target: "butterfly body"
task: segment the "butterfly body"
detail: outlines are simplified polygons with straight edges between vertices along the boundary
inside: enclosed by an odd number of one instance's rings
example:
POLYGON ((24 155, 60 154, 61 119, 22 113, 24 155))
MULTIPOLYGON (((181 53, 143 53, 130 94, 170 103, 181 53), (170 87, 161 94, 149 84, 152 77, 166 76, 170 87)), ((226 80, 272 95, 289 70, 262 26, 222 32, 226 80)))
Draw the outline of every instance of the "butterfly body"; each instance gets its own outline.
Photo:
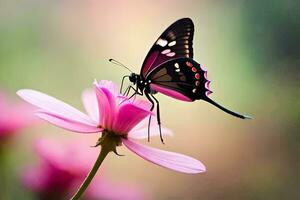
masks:
POLYGON ((159 101, 153 96, 158 92, 182 101, 191 102, 200 99, 210 103, 224 111, 232 115, 243 119, 250 118, 227 109, 217 103, 208 97, 212 92, 210 88, 210 81, 207 77, 207 72, 202 65, 196 62, 193 58, 193 48, 194 24, 190 18, 183 18, 175 22, 168 27, 155 42, 146 57, 141 68, 140 74, 133 73, 129 76, 129 80, 137 87, 135 88, 131 86, 127 92, 128 95, 131 87, 136 92, 132 95, 145 95, 148 100, 152 103, 151 111, 153 110, 156 102, 157 108, 157 120, 160 128, 160 122, 159 101))

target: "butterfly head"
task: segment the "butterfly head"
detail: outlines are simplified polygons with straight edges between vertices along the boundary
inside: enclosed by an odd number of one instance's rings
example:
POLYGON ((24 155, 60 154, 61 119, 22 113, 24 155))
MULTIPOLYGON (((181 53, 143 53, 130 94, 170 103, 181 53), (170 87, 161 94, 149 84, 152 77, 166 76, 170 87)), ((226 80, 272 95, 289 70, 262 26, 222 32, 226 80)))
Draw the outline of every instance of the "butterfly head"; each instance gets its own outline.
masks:
POLYGON ((138 74, 132 73, 131 74, 129 77, 129 81, 133 83, 134 85, 138 83, 139 80, 140 82, 140 76, 138 74))

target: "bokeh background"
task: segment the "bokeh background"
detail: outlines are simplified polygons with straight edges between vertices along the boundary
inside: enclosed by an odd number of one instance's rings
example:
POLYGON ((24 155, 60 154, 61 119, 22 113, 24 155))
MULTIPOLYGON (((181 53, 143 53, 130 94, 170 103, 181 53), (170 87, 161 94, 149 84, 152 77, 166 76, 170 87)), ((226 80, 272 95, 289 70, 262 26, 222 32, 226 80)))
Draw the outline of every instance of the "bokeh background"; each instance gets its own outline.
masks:
MULTIPOLYGON (((299 130, 300 104, 299 83, 300 22, 299 2, 291 0, 283 1, 211 1, 207 0, 199 1, 91 1, 1 0, 0 5, 0 88, 14 102, 21 102, 14 92, 22 88, 32 88, 54 96, 82 109, 80 95, 83 89, 91 87, 94 79, 108 79, 120 84, 121 77, 129 72, 108 62, 108 58, 115 58, 139 73, 142 62, 150 47, 165 28, 178 19, 184 17, 192 18, 195 25, 194 48, 194 58, 208 69, 211 85, 214 92, 211 97, 222 104, 237 111, 254 116, 254 120, 241 120, 230 116, 204 102, 184 103, 162 95, 158 95, 161 105, 162 124, 174 131, 174 136, 165 139, 166 145, 161 144, 158 138, 152 139, 150 145, 164 149, 186 154, 201 160, 207 167, 207 173, 195 175, 180 174, 146 162, 125 149, 120 147, 119 152, 127 156, 118 157, 111 154, 105 161, 103 166, 111 179, 116 182, 120 181, 136 185, 146 194, 147 199, 299 199, 299 171, 300 135, 299 130)), ((37 162, 38 157, 33 147, 34 141, 39 138, 49 138, 59 141, 74 138, 89 138, 92 146, 99 135, 92 136, 73 134, 40 121, 23 130, 7 143, 0 164, 3 168, 0 173, 7 178, 1 180, 0 199, 37 199, 34 193, 20 182, 20 174, 25 167, 37 162)))

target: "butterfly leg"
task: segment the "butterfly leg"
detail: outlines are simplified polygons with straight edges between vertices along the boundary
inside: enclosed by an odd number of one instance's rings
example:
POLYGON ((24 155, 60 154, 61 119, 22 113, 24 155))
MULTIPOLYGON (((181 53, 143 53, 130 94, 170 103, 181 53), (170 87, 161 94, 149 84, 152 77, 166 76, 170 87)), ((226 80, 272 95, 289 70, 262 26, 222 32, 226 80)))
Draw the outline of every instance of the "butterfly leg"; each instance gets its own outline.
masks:
POLYGON ((140 93, 137 87, 135 88, 131 86, 129 86, 126 90, 124 94, 123 93, 124 96, 128 96, 129 93, 131 89, 135 92, 128 98, 123 100, 120 104, 122 104, 124 101, 129 100, 133 97, 136 97, 137 93, 139 95, 143 95, 143 94, 141 91, 140 93), (126 95, 125 94, 126 92, 126 95))
POLYGON ((155 100, 157 107, 157 120, 159 128, 160 134, 160 138, 162 143, 164 144, 164 141, 162 136, 161 127, 160 112, 159 101, 155 98, 153 94, 150 94, 153 99, 155 100))
POLYGON ((128 86, 125 91, 122 95, 127 97, 129 94, 132 88, 135 92, 136 94, 136 88, 135 90, 132 86, 128 86))
MULTIPOLYGON (((127 75, 125 76, 123 76, 120 89, 120 94, 122 94, 122 90, 124 82, 124 80, 126 77, 130 77, 127 75)), ((128 89, 127 87, 126 91, 128 89)))
POLYGON ((139 95, 143 95, 143 93, 139 92, 138 87, 137 85, 136 88, 135 88, 131 86, 129 86, 129 90, 127 94, 126 95, 127 97, 131 88, 134 92, 128 99, 128 100, 132 98, 132 97, 136 97, 137 93, 139 95))
POLYGON ((128 96, 129 93, 132 87, 133 86, 128 86, 123 94, 123 96, 128 96))
MULTIPOLYGON (((151 103, 152 104, 150 110, 152 112, 154 108, 155 104, 153 100, 152 100, 150 96, 146 91, 145 94, 146 97, 151 103)), ((148 142, 150 142, 150 127, 151 119, 152 115, 149 116, 148 129, 148 142)))
POLYGON ((135 94, 133 102, 136 98, 136 96, 137 94, 143 96, 143 90, 139 91, 138 86, 139 85, 136 85, 135 94))
POLYGON ((143 95, 143 93, 139 92, 138 87, 138 86, 137 84, 135 89, 131 84, 130 87, 129 85, 123 94, 123 96, 128 96, 131 90, 131 88, 134 92, 134 94, 132 96, 136 94, 143 95))

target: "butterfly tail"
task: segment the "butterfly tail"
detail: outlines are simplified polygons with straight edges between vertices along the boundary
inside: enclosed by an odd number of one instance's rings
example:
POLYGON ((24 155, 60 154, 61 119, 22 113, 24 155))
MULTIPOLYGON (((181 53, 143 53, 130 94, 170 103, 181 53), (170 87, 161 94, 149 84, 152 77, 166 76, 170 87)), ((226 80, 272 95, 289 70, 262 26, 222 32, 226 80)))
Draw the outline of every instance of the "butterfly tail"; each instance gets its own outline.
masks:
POLYGON ((213 105, 217 107, 227 113, 236 117, 243 119, 254 119, 250 116, 242 115, 236 112, 230 110, 222 106, 211 99, 207 97, 202 100, 204 100, 213 105))

